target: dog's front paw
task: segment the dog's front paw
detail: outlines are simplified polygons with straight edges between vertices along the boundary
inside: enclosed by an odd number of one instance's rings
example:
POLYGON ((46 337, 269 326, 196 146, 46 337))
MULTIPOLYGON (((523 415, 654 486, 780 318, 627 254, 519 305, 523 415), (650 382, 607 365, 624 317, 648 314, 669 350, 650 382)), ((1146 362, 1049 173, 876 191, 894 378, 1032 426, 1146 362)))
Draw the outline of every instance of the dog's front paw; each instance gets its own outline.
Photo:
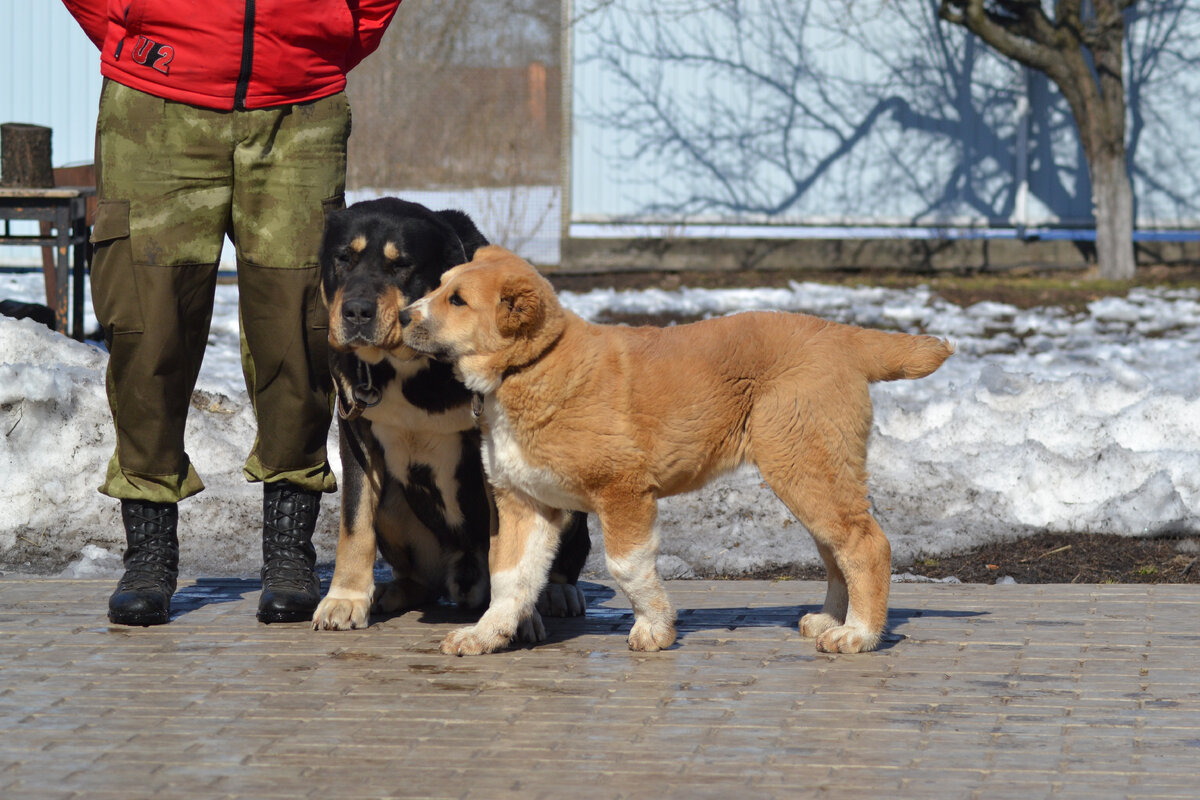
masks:
POLYGON ((541 614, 552 617, 571 617, 585 615, 586 600, 582 591, 576 584, 548 583, 539 597, 536 607, 541 614))
POLYGON ((313 630, 345 630, 367 627, 371 602, 371 595, 337 597, 330 594, 325 597, 316 608, 313 617, 313 630))
POLYGON ((880 633, 866 630, 855 626, 843 625, 831 628, 816 637, 816 649, 821 652, 834 653, 855 653, 871 651, 878 645, 880 638, 880 633))
POLYGON ((673 644, 676 638, 676 631, 673 623, 669 621, 661 621, 653 622, 647 619, 637 619, 628 638, 628 645, 631 650, 651 652, 665 649, 673 644))
POLYGON ((461 656, 491 653, 506 647, 509 643, 510 637, 501 634, 482 625, 475 625, 454 630, 443 639, 440 648, 444 654, 461 656))
POLYGON ((374 592, 372 607, 373 612, 389 614, 420 606, 437 600, 436 594, 432 592, 426 587, 411 580, 397 578, 381 586, 377 586, 374 592))
POLYGON ((516 637, 518 641, 529 643, 539 642, 546 639, 546 631, 539 613, 536 609, 518 625, 516 637))
POLYGON ((801 617, 799 623, 799 631, 802 636, 808 638, 816 638, 826 631, 830 629, 843 624, 843 620, 838 619, 827 613, 808 613, 801 617))

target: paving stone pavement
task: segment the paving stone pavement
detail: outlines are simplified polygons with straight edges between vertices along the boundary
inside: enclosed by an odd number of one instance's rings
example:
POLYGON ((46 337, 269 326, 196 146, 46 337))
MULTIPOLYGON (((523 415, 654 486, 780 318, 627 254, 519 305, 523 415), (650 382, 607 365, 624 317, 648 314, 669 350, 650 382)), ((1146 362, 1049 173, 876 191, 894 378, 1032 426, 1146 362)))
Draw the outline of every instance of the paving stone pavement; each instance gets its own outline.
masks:
POLYGON ((824 588, 812 582, 674 581, 668 587, 680 611, 680 642, 666 653, 637 654, 623 641, 632 620, 626 601, 607 583, 589 583, 586 618, 548 621, 549 641, 481 658, 448 658, 436 650, 442 635, 467 618, 449 607, 372 620, 367 630, 317 633, 303 624, 263 626, 254 620, 258 581, 207 578, 181 584, 170 626, 134 629, 108 625, 104 614, 110 581, 0 577, 0 798, 501 798, 1020 798, 1200 798, 1200 590, 1193 586, 1065 586, 897 585, 892 593, 889 640, 880 652, 851 656, 819 654, 797 631, 798 614, 819 604, 824 588))

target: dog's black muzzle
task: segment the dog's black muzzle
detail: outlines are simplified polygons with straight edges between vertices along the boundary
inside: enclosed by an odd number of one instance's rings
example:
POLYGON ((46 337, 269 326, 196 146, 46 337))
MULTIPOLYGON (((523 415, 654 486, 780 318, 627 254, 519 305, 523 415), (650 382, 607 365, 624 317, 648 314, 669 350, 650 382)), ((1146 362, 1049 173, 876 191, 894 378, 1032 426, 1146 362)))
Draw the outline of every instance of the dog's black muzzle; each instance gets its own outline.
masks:
POLYGON ((357 341, 368 342, 373 341, 375 335, 377 316, 377 305, 374 298, 345 298, 341 305, 341 327, 344 338, 348 341, 357 341))

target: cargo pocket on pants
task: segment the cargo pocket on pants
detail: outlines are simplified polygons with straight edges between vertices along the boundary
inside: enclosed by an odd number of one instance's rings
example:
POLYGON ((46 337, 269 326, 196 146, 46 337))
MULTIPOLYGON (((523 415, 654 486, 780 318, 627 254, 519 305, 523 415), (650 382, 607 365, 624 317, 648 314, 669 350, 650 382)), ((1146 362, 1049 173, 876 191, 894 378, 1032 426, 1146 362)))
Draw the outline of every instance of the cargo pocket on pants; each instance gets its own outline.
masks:
POLYGON ((129 218, 129 200, 99 200, 91 240, 94 246, 94 254, 91 266, 91 285, 93 305, 98 319, 107 337, 128 333, 141 333, 144 327, 136 276, 133 265, 129 218))
POLYGON ((306 315, 306 352, 310 370, 316 388, 329 396, 332 403, 332 380, 329 364, 329 313, 322 293, 318 288, 314 288, 307 302, 306 315))
MULTIPOLYGON (((320 331, 322 336, 327 336, 329 324, 328 310, 326 305, 324 293, 318 289, 314 297, 310 300, 307 311, 308 327, 310 331, 320 331)), ((344 193, 339 193, 322 201, 323 221, 327 226, 330 215, 346 209, 346 199, 344 193)), ((320 265, 320 271, 319 280, 323 280, 323 273, 324 265, 320 265)))

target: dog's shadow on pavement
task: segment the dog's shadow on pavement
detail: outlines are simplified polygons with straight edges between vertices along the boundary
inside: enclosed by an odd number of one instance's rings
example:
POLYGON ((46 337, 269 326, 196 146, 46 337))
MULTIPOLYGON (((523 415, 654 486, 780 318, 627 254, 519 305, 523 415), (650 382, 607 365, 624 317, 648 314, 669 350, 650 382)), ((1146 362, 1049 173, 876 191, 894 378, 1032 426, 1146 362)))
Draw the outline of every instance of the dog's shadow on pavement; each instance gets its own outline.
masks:
MULTIPOLYGON (((771 627, 797 629, 799 618, 805 613, 819 611, 819 604, 794 605, 687 608, 677 608, 677 641, 673 648, 686 647, 688 638, 702 639, 723 631, 730 632, 743 628, 764 628, 771 627)), ((564 642, 586 634, 610 635, 623 642, 634 622, 633 611, 627 607, 611 607, 604 605, 617 596, 617 591, 610 586, 586 581, 579 581, 587 603, 586 614, 580 617, 545 618, 549 642, 564 642)), ((250 578, 200 578, 176 591, 171 602, 171 620, 212 604, 235 603, 261 591, 261 581, 250 578)), ((988 612, 973 610, 950 610, 891 607, 888 616, 888 628, 877 650, 888 650, 908 637, 895 631, 897 627, 918 618, 968 618, 986 616, 988 612)), ((459 608, 448 602, 416 609, 399 610, 393 613, 372 613, 371 624, 416 611, 422 623, 468 625, 478 620, 478 613, 459 608)), ((322 597, 327 592, 331 569, 318 567, 322 585, 322 597)), ((382 573, 376 576, 377 580, 385 577, 382 573)))
MULTIPOLYGON (((406 609, 388 613, 372 612, 371 619, 372 623, 408 613, 419 613, 419 622, 429 624, 445 624, 470 625, 476 622, 482 612, 458 607, 448 601, 443 600, 435 604, 424 606, 417 609, 406 609)), ((586 615, 578 617, 542 617, 548 628, 566 621, 577 620, 586 621, 595 614, 607 611, 622 611, 599 608, 598 604, 605 602, 617 595, 616 591, 610 587, 585 581, 579 581, 578 586, 583 591, 586 603, 586 615)), ((625 610, 630 616, 632 621, 631 611, 625 610)), ((551 639, 555 636, 550 632, 551 639)))
MULTIPOLYGON (((714 633, 735 631, 741 628, 762 628, 773 627, 797 630, 800 617, 804 614, 821 610, 818 604, 795 605, 687 608, 677 608, 677 640, 672 649, 686 647, 688 638, 702 639, 711 638, 714 633)), ((530 645, 514 644, 515 647, 535 647, 546 643, 565 642, 586 634, 611 635, 622 644, 634 622, 633 611, 627 607, 609 607, 605 604, 617 596, 617 591, 606 585, 579 581, 587 602, 586 614, 580 617, 544 618, 547 632, 547 642, 530 645)), ((890 649, 907 638, 904 634, 894 632, 897 627, 918 618, 968 618, 986 616, 988 612, 975 610, 951 610, 891 607, 888 616, 888 625, 877 651, 890 649)), ((478 616, 449 605, 423 608, 420 622, 434 624, 472 624, 478 616)))
MULTIPOLYGON (((700 639, 711 638, 714 633, 730 632, 746 628, 764 628, 773 627, 798 630, 799 619, 805 614, 820 611, 820 604, 780 606, 677 608, 677 637, 675 647, 687 646, 688 637, 700 639)), ((632 610, 627 608, 609 608, 597 604, 590 593, 586 617, 554 621, 547 624, 550 640, 563 640, 571 638, 571 624, 576 623, 582 627, 578 632, 595 632, 596 622, 607 622, 623 638, 635 622, 632 610), (586 623, 592 627, 582 628, 586 623)), ((917 618, 967 618, 985 616, 989 612, 973 610, 956 610, 889 608, 887 627, 875 651, 889 650, 908 637, 895 631, 897 627, 917 618)))

